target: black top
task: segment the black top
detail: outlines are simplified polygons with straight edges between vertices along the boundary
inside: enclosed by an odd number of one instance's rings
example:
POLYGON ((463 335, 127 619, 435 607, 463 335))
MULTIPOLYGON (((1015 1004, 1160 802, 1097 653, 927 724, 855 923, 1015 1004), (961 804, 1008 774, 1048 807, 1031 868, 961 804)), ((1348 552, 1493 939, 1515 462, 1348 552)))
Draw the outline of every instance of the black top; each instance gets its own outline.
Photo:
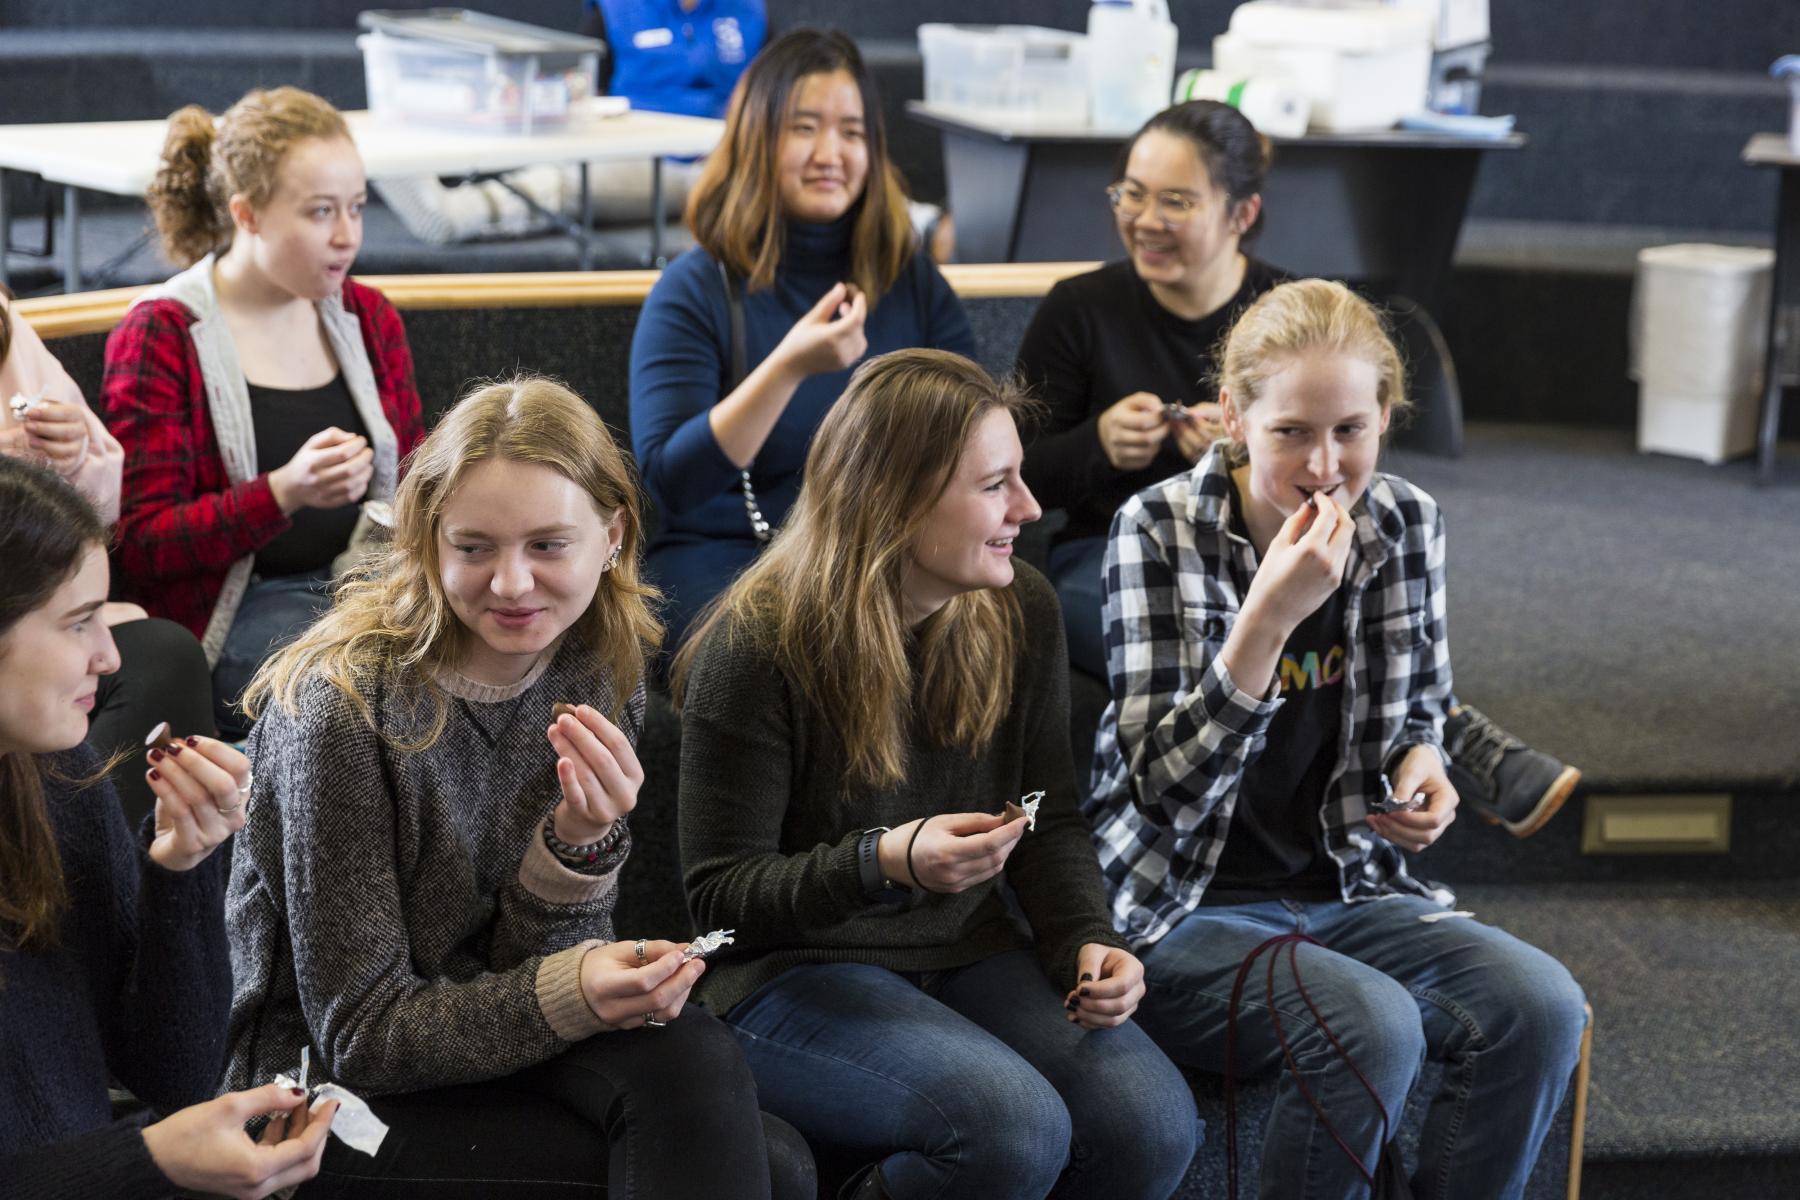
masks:
MULTIPOLYGON (((84 790, 45 772, 46 799, 70 899, 51 947, 20 952, 0 930, 0 1193, 12 1200, 87 1196, 124 1200, 171 1195, 175 1189, 153 1163, 141 1133, 144 1116, 114 1120, 107 1089, 114 1078, 163 1115, 213 1096, 221 1067, 232 982, 224 931, 222 852, 187 872, 170 872, 152 863, 125 824, 113 786, 104 780, 84 790)), ((87 778, 99 769, 98 757, 85 748, 43 760, 65 777, 87 778)))
MULTIPOLYGON (((341 373, 321 387, 299 391, 248 384, 258 464, 266 471, 287 463, 311 436, 332 426, 367 437, 367 430, 341 373)), ((314 573, 326 567, 347 547, 358 516, 358 505, 352 504, 329 510, 303 508, 290 515, 290 527, 256 551, 255 571, 264 577, 314 573)))
POLYGON ((1050 410, 1028 445, 1023 478, 1044 507, 1066 509, 1069 521, 1056 540, 1107 535, 1114 512, 1133 494, 1191 466, 1169 437, 1148 467, 1126 473, 1115 469, 1105 456, 1096 431, 1099 415, 1125 396, 1142 390, 1183 406, 1218 398, 1210 383, 1215 353, 1238 313, 1253 300, 1289 277, 1251 257, 1241 287, 1227 303, 1200 320, 1185 320, 1162 307, 1126 259, 1059 282, 1040 304, 1021 342, 1017 364, 1021 379, 1050 410))
MULTIPOLYGON (((1337 867, 1325 852, 1320 812, 1340 747, 1345 655, 1345 594, 1341 587, 1293 630, 1277 665, 1283 703, 1272 718, 1260 753, 1254 752, 1243 773, 1225 842, 1201 903, 1209 905, 1235 904, 1282 898, 1307 901, 1341 898, 1337 867)), ((1248 539, 1241 496, 1234 496, 1230 520, 1232 533, 1248 539)))

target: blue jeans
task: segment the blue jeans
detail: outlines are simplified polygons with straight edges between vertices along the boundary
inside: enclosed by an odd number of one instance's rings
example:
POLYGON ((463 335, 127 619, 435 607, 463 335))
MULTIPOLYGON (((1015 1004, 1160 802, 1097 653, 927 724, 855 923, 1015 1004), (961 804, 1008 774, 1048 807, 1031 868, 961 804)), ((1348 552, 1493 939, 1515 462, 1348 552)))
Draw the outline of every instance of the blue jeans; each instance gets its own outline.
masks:
POLYGON ((885 1191, 896 1199, 981 1197, 985 1200, 1036 1200, 1044 1196, 1163 1200, 1180 1182, 1199 1138, 1192 1095, 1177 1069, 1134 1024, 1090 1032, 1067 1020, 1062 997, 1029 951, 1012 951, 961 968, 911 977, 866 964, 811 964, 789 969, 729 1013, 756 1080, 761 1105, 815 1142, 878 1161, 885 1191))
POLYGON ((1057 593, 1064 619, 1070 664, 1104 683, 1108 678, 1102 627, 1102 578, 1107 541, 1106 537, 1089 537, 1062 542, 1052 547, 1048 555, 1047 574, 1057 593))
POLYGON ((222 738, 238 741, 249 732, 249 719, 236 705, 261 664, 277 650, 296 638, 331 606, 331 579, 323 574, 252 578, 241 600, 212 673, 216 721, 222 738))
MULTIPOLYGON (((1423 925, 1418 916, 1441 909, 1420 897, 1395 897, 1356 905, 1278 900, 1198 909, 1143 955, 1149 990, 1136 1018, 1178 1063, 1221 1073, 1231 989, 1241 961, 1256 945, 1276 934, 1299 932, 1314 936, 1327 948, 1299 945, 1297 959, 1304 990, 1396 1121, 1426 1057, 1446 1064, 1443 1085, 1429 1103, 1413 1189, 1420 1200, 1520 1197, 1577 1062, 1585 1021, 1583 992, 1559 961, 1500 930, 1462 917, 1423 925)), ((1238 1024, 1237 1070, 1242 1078, 1279 1069, 1282 1075, 1263 1150, 1260 1195, 1271 1200, 1333 1200, 1367 1195, 1364 1179, 1325 1129, 1285 1066, 1274 1025, 1278 1018, 1306 1084, 1340 1135, 1371 1170, 1379 1151, 1380 1117, 1364 1088, 1340 1059, 1295 988, 1284 947, 1275 975, 1274 1014, 1268 1002, 1267 950, 1246 982, 1238 1024)))

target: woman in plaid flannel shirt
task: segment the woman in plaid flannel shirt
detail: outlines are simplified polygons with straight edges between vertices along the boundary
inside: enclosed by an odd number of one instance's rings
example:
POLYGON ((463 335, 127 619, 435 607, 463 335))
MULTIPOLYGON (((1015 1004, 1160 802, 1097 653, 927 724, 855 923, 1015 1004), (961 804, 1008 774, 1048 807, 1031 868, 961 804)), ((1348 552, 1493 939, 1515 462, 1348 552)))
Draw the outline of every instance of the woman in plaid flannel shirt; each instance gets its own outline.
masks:
POLYGON ((1231 332, 1220 373, 1221 414, 1227 434, 1193 469, 1137 494, 1114 518, 1106 560, 1103 614, 1112 702, 1101 721, 1089 815, 1113 900, 1113 916, 1147 966, 1140 1022, 1178 1062, 1221 1071, 1234 976, 1248 953, 1273 935, 1311 934, 1272 975, 1256 969, 1237 1022, 1235 1065, 1244 1074, 1278 1069, 1291 1049, 1261 1155, 1262 1196, 1359 1197, 1426 1057, 1446 1063, 1444 1081, 1428 1110, 1413 1187, 1420 1197, 1520 1196, 1576 1062, 1585 1021, 1582 991, 1556 960, 1487 924, 1446 918, 1451 893, 1408 875, 1401 852, 1428 847, 1453 820, 1459 799, 1447 776, 1440 733, 1452 684, 1445 629, 1444 522, 1433 499, 1401 479, 1375 471, 1381 436, 1404 399, 1401 361, 1370 306, 1339 284, 1310 280, 1280 285, 1252 305, 1231 332), (1394 795, 1418 808, 1381 809, 1394 795), (1362 1075, 1338 1061, 1340 1044, 1362 1075))
POLYGON ((154 614, 180 622, 201 639, 213 671, 220 727, 229 736, 245 731, 234 703, 261 660, 323 610, 334 559, 351 544, 364 500, 390 500, 402 461, 423 433, 411 358, 400 317, 381 295, 347 277, 361 241, 366 188, 363 167, 341 114, 315 95, 288 87, 246 94, 217 123, 198 105, 174 113, 161 167, 147 195, 168 256, 189 268, 139 300, 107 341, 102 408, 126 454, 117 556, 122 592, 154 614))

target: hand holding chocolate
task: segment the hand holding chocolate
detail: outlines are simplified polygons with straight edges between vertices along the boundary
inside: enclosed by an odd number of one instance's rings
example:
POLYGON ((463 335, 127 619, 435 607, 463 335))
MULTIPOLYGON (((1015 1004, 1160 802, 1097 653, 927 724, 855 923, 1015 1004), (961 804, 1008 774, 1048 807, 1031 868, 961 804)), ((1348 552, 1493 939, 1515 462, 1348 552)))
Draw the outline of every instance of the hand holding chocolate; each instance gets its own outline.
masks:
POLYGON ((668 941, 643 939, 636 942, 617 942, 595 947, 584 955, 580 968, 581 989, 590 1009, 608 1031, 663 1025, 677 1018, 694 983, 706 969, 702 958, 685 955, 682 946, 668 941))
POLYGON ((585 846, 604 840, 615 822, 634 808, 644 774, 630 741, 621 730, 591 705, 574 706, 560 703, 553 707, 553 721, 546 733, 558 756, 556 770, 563 797, 552 817, 557 838, 572 846, 585 846))
POLYGON ((149 763, 146 780, 157 798, 154 836, 148 852, 152 860, 170 871, 185 871, 195 867, 245 824, 244 808, 253 782, 248 760, 234 748, 213 738, 200 736, 174 737, 166 722, 159 722, 145 738, 149 763))
POLYGON ((964 891, 998 875, 1027 828, 1005 814, 973 813, 942 814, 902 825, 881 835, 877 850, 884 878, 909 883, 926 892, 953 893, 964 891))

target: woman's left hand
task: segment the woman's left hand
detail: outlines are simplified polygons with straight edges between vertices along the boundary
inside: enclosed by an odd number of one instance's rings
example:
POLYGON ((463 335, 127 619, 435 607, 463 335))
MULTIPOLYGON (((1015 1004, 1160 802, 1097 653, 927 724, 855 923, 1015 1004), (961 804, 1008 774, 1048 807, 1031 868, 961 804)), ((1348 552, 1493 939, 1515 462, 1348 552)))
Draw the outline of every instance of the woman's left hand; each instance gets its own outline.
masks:
POLYGON ((31 448, 45 456, 51 469, 66 477, 81 467, 86 457, 88 438, 88 431, 83 410, 74 404, 46 399, 35 404, 24 418, 23 425, 31 448))
POLYGON ((1170 426, 1178 451, 1190 462, 1198 462, 1214 442, 1225 435, 1220 406, 1217 402, 1202 402, 1187 407, 1188 418, 1171 422, 1170 426))
POLYGON ((634 809, 644 775, 634 750, 626 735, 593 706, 582 704, 573 715, 565 713, 549 727, 548 738, 559 755, 556 772, 564 795, 554 812, 554 826, 557 838, 573 846, 585 846, 605 839, 617 819, 634 809))
POLYGON ((168 750, 154 749, 150 752, 149 786, 157 798, 154 837, 148 852, 151 859, 167 870, 181 872, 199 865, 245 823, 245 805, 251 774, 248 759, 231 746, 210 737, 194 736, 175 741, 168 750))
POLYGON ((1419 852, 1434 843, 1455 819, 1459 796, 1447 777, 1438 747, 1422 744, 1413 746, 1404 756, 1392 782, 1395 796, 1408 798, 1422 793, 1426 798, 1426 804, 1418 810, 1368 815, 1368 823, 1380 836, 1409 852, 1419 852))
POLYGON ((1077 968, 1080 979, 1065 1001, 1070 1019, 1089 1029, 1099 1029, 1120 1025, 1132 1015, 1145 993, 1143 965, 1128 951, 1100 943, 1090 943, 1082 946, 1078 953, 1077 968))

